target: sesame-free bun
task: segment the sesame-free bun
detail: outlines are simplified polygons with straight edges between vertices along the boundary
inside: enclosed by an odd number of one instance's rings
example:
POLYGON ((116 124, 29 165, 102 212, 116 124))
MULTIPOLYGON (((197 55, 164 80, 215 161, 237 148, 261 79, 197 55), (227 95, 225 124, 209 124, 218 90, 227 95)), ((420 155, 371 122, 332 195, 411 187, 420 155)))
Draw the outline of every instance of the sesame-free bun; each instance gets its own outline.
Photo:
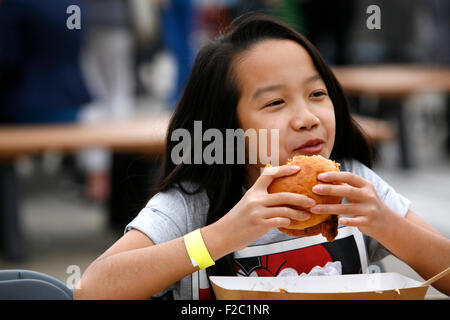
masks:
MULTIPOLYGON (((300 155, 294 157, 288 161, 286 165, 295 165, 300 167, 300 170, 295 174, 274 179, 268 188, 268 193, 287 192, 291 192, 305 195, 315 200, 317 204, 340 204, 343 198, 334 196, 324 196, 315 194, 311 189, 319 183, 317 176, 322 173, 332 171, 339 171, 339 163, 325 158, 319 155, 307 156, 300 155)), ((292 220, 291 224, 285 228, 279 228, 279 230, 290 235, 297 236, 309 236, 321 233, 331 242, 337 234, 337 215, 317 215, 311 213, 311 218, 305 221, 298 221, 292 220)))

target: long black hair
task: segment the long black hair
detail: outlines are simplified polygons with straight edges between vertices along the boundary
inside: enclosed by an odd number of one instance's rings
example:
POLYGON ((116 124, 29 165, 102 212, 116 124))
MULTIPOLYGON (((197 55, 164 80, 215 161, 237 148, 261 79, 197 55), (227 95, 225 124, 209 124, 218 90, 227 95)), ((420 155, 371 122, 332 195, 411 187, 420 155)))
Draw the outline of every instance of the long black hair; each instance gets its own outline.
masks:
MULTIPOLYGON (((372 164, 371 148, 350 114, 347 100, 340 85, 330 69, 317 50, 306 38, 286 25, 269 16, 261 14, 246 14, 235 19, 224 33, 204 46, 199 52, 183 93, 173 114, 168 128, 165 154, 161 179, 154 192, 160 192, 177 185, 186 193, 196 193, 202 189, 206 191, 210 202, 206 224, 211 224, 225 215, 241 199, 245 176, 245 164, 176 164, 171 161, 171 152, 177 142, 171 141, 171 134, 176 129, 183 128, 190 132, 193 140, 194 121, 198 120, 202 121, 202 131, 212 128, 219 129, 225 135, 226 129, 240 129, 237 114, 237 105, 241 92, 232 69, 235 57, 244 52, 260 41, 270 39, 285 39, 295 41, 307 50, 324 82, 334 106, 336 125, 335 143, 330 158, 340 160, 354 158, 371 168, 372 164), (180 183, 186 180, 196 182, 200 188, 191 192, 184 189, 180 183)), ((215 265, 207 269, 209 275, 235 275, 232 255, 228 255, 217 261, 215 265)), ((194 155, 194 144, 192 140, 190 154, 194 155)), ((224 147, 223 155, 230 151, 224 147)))

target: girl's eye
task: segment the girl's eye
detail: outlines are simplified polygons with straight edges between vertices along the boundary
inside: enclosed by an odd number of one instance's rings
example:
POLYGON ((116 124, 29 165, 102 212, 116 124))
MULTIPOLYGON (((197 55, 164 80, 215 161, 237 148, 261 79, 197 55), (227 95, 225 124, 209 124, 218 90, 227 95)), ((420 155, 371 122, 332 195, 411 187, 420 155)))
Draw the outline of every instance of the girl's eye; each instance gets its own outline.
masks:
POLYGON ((268 107, 273 107, 283 103, 283 101, 281 100, 277 100, 265 106, 268 107))
POLYGON ((322 96, 325 96, 326 94, 325 92, 321 91, 315 91, 317 92, 313 92, 310 96, 314 98, 318 98, 322 96))

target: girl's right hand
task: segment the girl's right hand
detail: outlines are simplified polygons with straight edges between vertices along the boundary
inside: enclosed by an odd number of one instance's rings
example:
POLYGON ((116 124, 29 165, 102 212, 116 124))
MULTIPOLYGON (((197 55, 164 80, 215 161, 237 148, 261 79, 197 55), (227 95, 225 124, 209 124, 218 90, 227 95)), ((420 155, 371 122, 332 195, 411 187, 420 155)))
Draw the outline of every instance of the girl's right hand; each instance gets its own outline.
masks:
POLYGON ((272 167, 266 168, 262 174, 256 181, 252 187, 247 191, 243 197, 229 212, 216 222, 218 228, 216 230, 220 231, 222 237, 230 246, 230 252, 242 249, 254 242, 273 228, 284 227, 288 226, 292 220, 304 221, 310 218, 309 208, 315 205, 315 201, 307 196, 290 192, 268 193, 267 188, 275 178, 291 175, 297 172, 300 168, 297 166, 291 166, 285 165, 278 167, 272 167))

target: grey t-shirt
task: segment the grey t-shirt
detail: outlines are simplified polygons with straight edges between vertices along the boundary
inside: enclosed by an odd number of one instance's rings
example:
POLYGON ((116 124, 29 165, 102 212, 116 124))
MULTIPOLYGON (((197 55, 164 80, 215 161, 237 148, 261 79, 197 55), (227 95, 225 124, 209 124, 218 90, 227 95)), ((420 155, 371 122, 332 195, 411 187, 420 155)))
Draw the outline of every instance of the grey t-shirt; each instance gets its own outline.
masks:
MULTIPOLYGON (((235 262, 238 275, 247 276, 277 276, 285 274, 308 272, 313 267, 317 265, 323 266, 326 261, 341 261, 343 268, 342 273, 354 273, 367 272, 369 264, 382 258, 389 253, 378 241, 362 234, 356 227, 345 227, 340 225, 337 238, 332 242, 328 242, 322 235, 310 237, 293 237, 285 234, 275 229, 271 230, 247 248, 234 253, 235 262)), ((162 243, 182 236, 198 228, 205 227, 209 205, 209 199, 204 189, 193 195, 184 193, 179 187, 174 187, 166 191, 156 194, 132 221, 125 227, 125 233, 132 228, 139 230, 145 234, 156 244, 162 243)), ((356 160, 341 162, 341 171, 348 171, 357 174, 372 183, 383 202, 395 212, 404 217, 410 208, 410 201, 402 196, 371 170, 356 160)), ((209 298, 211 293, 205 270, 199 270, 193 274, 185 277, 154 296, 160 296, 172 289, 175 299, 196 299, 209 298)), ((190 192, 196 189, 196 185, 190 182, 183 182, 183 187, 190 192)))

